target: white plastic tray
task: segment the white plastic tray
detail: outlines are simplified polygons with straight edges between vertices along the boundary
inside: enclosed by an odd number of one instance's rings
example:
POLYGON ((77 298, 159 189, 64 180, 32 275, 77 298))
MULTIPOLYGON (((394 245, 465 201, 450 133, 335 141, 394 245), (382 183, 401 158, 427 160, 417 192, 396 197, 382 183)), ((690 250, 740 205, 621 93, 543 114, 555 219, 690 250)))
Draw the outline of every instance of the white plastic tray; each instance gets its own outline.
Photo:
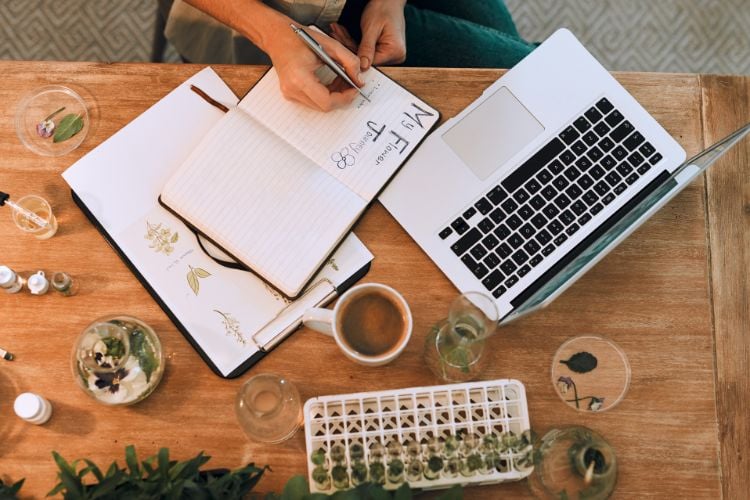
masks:
MULTIPOLYGON (((451 435, 461 438, 470 433, 480 440, 491 432, 500 439, 509 432, 517 436, 530 428, 524 384, 516 380, 502 379, 467 383, 327 396, 309 399, 304 407, 309 484, 312 492, 333 492, 335 487, 325 490, 318 489, 312 477, 313 465, 310 458, 313 451, 323 450, 331 465, 330 451, 333 446, 340 445, 346 449, 346 469, 351 473, 350 444, 359 443, 364 447, 365 463, 369 463, 370 446, 376 441, 385 446, 394 439, 404 444, 411 439, 421 444, 422 452, 426 456, 425 444, 436 436, 442 441, 451 435)), ((466 485, 495 483, 519 480, 527 476, 531 470, 516 468, 513 452, 501 453, 503 465, 485 473, 478 472, 473 475, 449 477, 445 471, 434 479, 405 480, 414 488, 431 489, 446 488, 456 484, 466 485)), ((397 489, 401 483, 392 483, 386 480, 386 489, 397 489)), ((401 457, 406 464, 407 456, 401 457)))

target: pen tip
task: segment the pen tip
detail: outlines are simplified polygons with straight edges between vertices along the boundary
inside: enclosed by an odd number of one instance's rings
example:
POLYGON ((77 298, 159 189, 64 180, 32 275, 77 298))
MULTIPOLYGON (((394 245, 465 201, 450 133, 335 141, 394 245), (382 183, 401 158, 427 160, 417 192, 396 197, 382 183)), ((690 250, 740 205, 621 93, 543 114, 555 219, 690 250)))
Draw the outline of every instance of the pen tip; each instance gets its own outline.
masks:
POLYGON ((6 352, 4 356, 3 356, 6 360, 10 361, 14 359, 14 355, 12 353, 6 352))

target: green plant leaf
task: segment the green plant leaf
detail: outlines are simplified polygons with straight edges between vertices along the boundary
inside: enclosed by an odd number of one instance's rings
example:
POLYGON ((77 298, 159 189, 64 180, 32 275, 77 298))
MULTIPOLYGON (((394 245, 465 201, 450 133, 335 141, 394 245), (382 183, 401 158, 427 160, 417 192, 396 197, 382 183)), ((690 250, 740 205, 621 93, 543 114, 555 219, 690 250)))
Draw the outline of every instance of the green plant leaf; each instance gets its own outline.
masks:
POLYGON ((80 115, 68 114, 62 118, 55 128, 53 139, 54 143, 62 142, 70 138, 79 132, 83 127, 83 120, 80 115))
POLYGON ((408 483, 403 483, 394 493, 394 500, 410 500, 414 497, 408 483))
POLYGON ((310 493, 307 481, 302 475, 295 475, 286 482, 281 496, 281 500, 301 500, 310 493))
MULTIPOLYGON (((134 446, 129 444, 125 449, 125 457, 126 463, 130 472, 130 476, 134 478, 141 476, 141 472, 137 458, 134 446)), ((113 462, 113 466, 115 465, 113 462)), ((148 380, 148 373, 147 378, 148 380)), ((112 468, 109 469, 112 470, 112 468)), ((108 473, 109 476, 109 470, 108 473)))
POLYGON ((583 351, 575 354, 567 360, 561 360, 560 363, 565 364, 572 371, 578 373, 586 373, 594 370, 597 366, 598 362, 596 357, 590 353, 583 351))
POLYGON ((168 478, 170 465, 169 460, 169 453, 168 449, 163 447, 159 451, 157 456, 158 458, 158 468, 160 475, 164 478, 168 478))

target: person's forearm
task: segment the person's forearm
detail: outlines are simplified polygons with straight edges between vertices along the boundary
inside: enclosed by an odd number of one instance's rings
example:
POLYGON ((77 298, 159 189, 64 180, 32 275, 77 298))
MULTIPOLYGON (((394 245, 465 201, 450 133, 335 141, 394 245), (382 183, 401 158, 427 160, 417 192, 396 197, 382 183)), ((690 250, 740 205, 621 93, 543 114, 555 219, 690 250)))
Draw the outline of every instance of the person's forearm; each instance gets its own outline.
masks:
POLYGON ((246 37, 257 46, 269 54, 274 37, 274 33, 278 33, 280 29, 289 29, 289 18, 258 0, 185 0, 186 2, 234 29, 246 37))

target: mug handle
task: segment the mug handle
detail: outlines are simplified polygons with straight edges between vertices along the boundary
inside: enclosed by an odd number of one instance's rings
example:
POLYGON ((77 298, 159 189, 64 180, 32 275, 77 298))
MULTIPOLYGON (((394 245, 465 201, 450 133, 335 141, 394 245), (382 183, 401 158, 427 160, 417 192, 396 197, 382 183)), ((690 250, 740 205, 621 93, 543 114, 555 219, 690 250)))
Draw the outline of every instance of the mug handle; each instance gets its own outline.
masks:
POLYGON ((329 336, 333 337, 333 311, 325 308, 312 308, 305 311, 302 318, 304 325, 314 330, 329 336))

